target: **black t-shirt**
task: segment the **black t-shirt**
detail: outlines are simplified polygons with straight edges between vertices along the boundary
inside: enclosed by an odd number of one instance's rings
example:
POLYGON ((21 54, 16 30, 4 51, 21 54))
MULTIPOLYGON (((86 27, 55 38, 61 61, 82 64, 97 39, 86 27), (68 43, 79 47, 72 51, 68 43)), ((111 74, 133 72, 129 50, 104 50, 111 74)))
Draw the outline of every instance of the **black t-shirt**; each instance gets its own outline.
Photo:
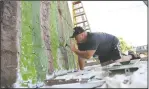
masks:
POLYGON ((118 43, 118 41, 117 37, 114 36, 110 34, 106 33, 99 32, 97 33, 89 33, 88 31, 87 41, 84 43, 78 43, 78 49, 82 51, 89 50, 96 50, 95 54, 93 55, 96 55, 103 56, 107 54, 111 51, 112 47, 118 43))

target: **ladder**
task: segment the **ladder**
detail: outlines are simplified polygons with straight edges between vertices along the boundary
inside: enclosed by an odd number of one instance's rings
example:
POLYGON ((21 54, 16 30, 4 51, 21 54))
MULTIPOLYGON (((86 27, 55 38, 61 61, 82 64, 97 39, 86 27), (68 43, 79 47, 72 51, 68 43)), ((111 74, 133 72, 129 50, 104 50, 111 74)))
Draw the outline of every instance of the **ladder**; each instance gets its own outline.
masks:
POLYGON ((74 1, 73 3, 72 1, 72 6, 73 16, 73 20, 74 26, 80 26, 86 30, 89 30, 91 32, 89 23, 87 19, 87 17, 85 13, 85 11, 83 7, 83 5, 81 1, 74 1))

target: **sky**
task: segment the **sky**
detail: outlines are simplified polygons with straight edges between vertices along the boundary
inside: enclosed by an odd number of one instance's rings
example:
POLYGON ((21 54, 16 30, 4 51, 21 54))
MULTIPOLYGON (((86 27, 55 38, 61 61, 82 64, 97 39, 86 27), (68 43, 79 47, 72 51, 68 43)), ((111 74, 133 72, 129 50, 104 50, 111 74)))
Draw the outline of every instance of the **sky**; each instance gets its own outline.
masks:
MULTIPOLYGON (((147 7, 144 3, 143 1, 82 1, 90 26, 92 32, 104 32, 112 34, 118 37, 122 37, 129 45, 136 46, 146 45, 147 43, 147 7)), ((72 1, 68 1, 69 8, 72 18, 72 1)))

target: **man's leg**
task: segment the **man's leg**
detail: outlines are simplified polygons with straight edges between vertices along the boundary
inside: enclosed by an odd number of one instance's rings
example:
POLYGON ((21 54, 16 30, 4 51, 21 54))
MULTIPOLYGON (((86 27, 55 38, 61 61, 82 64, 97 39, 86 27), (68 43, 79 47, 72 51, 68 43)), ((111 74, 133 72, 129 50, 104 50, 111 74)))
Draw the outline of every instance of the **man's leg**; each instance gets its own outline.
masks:
POLYGON ((111 52, 111 56, 112 60, 116 60, 114 61, 119 62, 127 61, 135 59, 137 59, 141 58, 132 51, 129 51, 128 55, 126 56, 122 55, 120 50, 120 46, 119 42, 115 48, 114 46, 114 48, 111 52))
POLYGON ((98 57, 100 61, 101 66, 105 66, 109 64, 114 62, 111 58, 109 54, 108 54, 104 56, 98 56, 98 57))
POLYGON ((121 56, 121 58, 117 60, 116 61, 116 62, 120 62, 127 61, 135 59, 140 59, 140 56, 136 54, 132 51, 130 52, 129 52, 127 56, 121 56))
POLYGON ((126 56, 121 56, 121 58, 115 61, 118 62, 128 61, 132 59, 132 56, 130 55, 126 56))
POLYGON ((102 65, 106 65, 114 62, 120 62, 127 61, 140 58, 141 57, 137 56, 134 52, 130 51, 132 52, 128 52, 130 53, 126 56, 122 56, 121 51, 119 40, 116 38, 113 43, 113 46, 110 52, 105 56, 99 56, 100 61, 104 64, 102 65))

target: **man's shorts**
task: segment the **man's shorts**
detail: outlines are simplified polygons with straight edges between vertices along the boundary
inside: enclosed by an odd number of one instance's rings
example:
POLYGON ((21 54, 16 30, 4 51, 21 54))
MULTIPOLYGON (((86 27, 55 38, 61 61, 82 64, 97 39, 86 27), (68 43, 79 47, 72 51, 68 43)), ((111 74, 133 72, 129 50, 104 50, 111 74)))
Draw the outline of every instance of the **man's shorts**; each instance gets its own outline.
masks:
MULTIPOLYGON (((116 60, 121 59, 121 56, 120 45, 119 41, 117 41, 112 47, 110 52, 107 52, 109 53, 104 56, 99 56, 100 63, 103 64, 108 64, 112 63, 116 60)), ((115 39, 117 40, 119 39, 115 39)))

